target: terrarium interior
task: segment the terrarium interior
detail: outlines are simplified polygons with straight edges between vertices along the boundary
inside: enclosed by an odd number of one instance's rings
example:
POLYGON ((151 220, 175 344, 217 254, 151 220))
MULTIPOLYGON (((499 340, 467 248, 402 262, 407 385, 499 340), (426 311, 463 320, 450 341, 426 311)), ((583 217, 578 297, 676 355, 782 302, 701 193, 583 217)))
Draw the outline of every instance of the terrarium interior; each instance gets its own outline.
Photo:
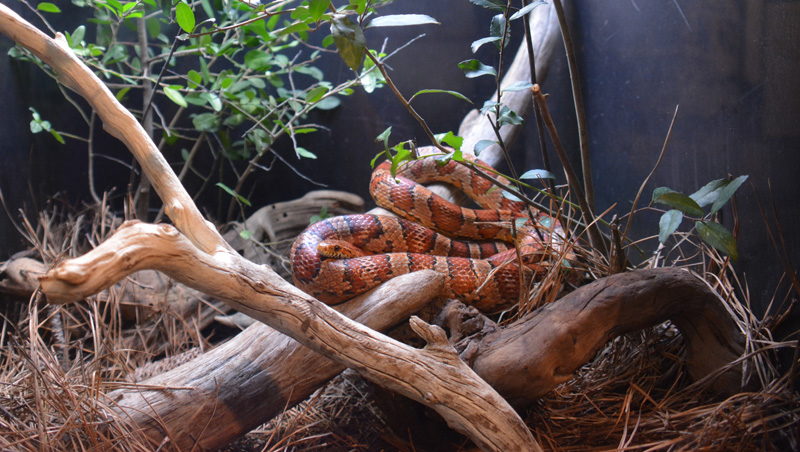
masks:
POLYGON ((717 4, 506 0, 389 1, 282 0, 251 4, 236 0, 8 2, 0 5, 0 94, 5 110, 0 126, 0 188, 6 214, 0 220, 0 295, 3 301, 0 412, 0 447, 16 450, 52 449, 419 450, 754 449, 798 449, 798 276, 796 152, 799 147, 800 6, 788 1, 717 4))

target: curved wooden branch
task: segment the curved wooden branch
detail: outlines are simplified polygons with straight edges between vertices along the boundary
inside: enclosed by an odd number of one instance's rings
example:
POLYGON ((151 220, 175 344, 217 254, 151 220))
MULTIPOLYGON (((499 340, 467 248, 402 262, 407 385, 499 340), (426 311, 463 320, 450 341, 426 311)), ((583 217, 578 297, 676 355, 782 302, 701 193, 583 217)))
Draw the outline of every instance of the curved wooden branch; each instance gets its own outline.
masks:
POLYGON ((468 436, 481 447, 488 450, 541 450, 530 432, 510 405, 482 380, 452 350, 446 354, 438 341, 425 349, 419 350, 393 340, 350 320, 304 293, 276 275, 270 268, 258 265, 224 251, 211 255, 201 251, 171 225, 155 225, 131 221, 122 225, 113 236, 85 255, 60 263, 40 279, 41 287, 50 302, 67 302, 77 300, 101 290, 133 272, 148 268, 161 271, 177 281, 220 299, 237 309, 293 337, 306 346, 358 371, 372 381, 433 408, 456 430, 468 436))
POLYGON ((182 283, 225 301, 232 306, 292 337, 309 347, 359 372, 380 385, 396 391, 433 408, 455 429, 467 435, 479 446, 488 450, 541 450, 529 430, 509 404, 466 366, 455 353, 442 354, 440 348, 417 350, 395 341, 346 318, 288 283, 268 268, 256 265, 234 253, 209 222, 205 221, 172 170, 134 117, 119 104, 111 93, 94 74, 76 58, 60 34, 53 41, 4 5, 0 5, 0 31, 33 52, 57 72, 64 83, 87 99, 102 119, 107 130, 128 145, 164 202, 166 212, 185 236, 171 226, 128 223, 104 243, 84 256, 60 263, 41 279, 42 289, 52 303, 74 301, 107 287, 131 272, 146 268, 159 269, 182 283))
MULTIPOLYGON (((514 404, 526 404, 540 397, 557 385, 571 378, 574 371, 594 357, 597 352, 614 337, 671 320, 683 334, 687 346, 686 365, 690 376, 696 380, 714 375, 709 384, 711 389, 722 394, 733 394, 742 388, 742 366, 728 366, 743 354, 744 339, 736 324, 715 293, 699 278, 685 270, 673 268, 661 268, 635 271, 609 276, 577 289, 563 298, 525 316, 509 327, 500 329, 490 326, 488 332, 477 341, 467 341, 457 346, 462 350, 462 357, 472 364, 473 369, 514 404)), ((455 310, 446 315, 452 331, 459 336, 463 321, 455 310)))
MULTIPOLYGON (((313 391, 343 370, 343 366, 324 357, 262 323, 255 323, 232 340, 184 364, 157 376, 141 382, 142 388, 126 388, 109 393, 108 397, 113 400, 119 413, 127 417, 158 446, 166 437, 178 450, 189 450, 195 447, 212 451, 251 430, 279 413, 285 408, 306 399, 313 391), (205 426, 200 432, 197 428, 198 424, 205 426)), ((427 303, 429 298, 440 292, 444 279, 441 274, 428 270, 398 277, 366 294, 336 307, 345 315, 376 330, 382 330, 403 321, 427 303)))

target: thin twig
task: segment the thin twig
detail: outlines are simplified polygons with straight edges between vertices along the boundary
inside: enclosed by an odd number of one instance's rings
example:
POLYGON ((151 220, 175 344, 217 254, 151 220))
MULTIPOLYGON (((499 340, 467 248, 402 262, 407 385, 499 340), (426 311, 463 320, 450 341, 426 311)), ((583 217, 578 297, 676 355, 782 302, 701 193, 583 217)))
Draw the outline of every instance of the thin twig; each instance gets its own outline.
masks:
MULTIPOLYGON (((543 168, 552 174, 552 168, 547 151, 545 136, 545 127, 538 106, 533 101, 533 112, 537 129, 537 134, 542 161, 543 168)), ((528 18, 523 18, 525 37, 525 43, 527 51, 530 70, 530 82, 533 86, 538 83, 535 58, 534 50, 532 40, 532 34, 528 18)), ((551 179, 547 179, 547 185, 551 192, 555 195, 555 182, 551 179)), ((523 8, 531 2, 528 0, 522 0, 523 8)))
POLYGON ((94 165, 93 161, 94 157, 94 131, 96 115, 95 111, 93 109, 90 117, 87 144, 87 149, 88 159, 87 164, 88 182, 91 195, 96 204, 100 205, 101 200, 97 193, 95 188, 94 171, 94 165))
POLYGON ((538 85, 534 85, 531 89, 534 96, 534 100, 541 110, 543 119, 548 129, 557 154, 562 164, 571 191, 578 198, 578 202, 583 218, 587 225, 589 240, 592 247, 599 251, 601 255, 606 256, 606 245, 597 225, 594 220, 594 216, 586 198, 585 193, 581 188, 580 183, 574 171, 558 135, 557 130, 549 111, 545 97, 538 85))
POLYGON ((635 197, 630 211, 627 218, 626 225, 621 237, 623 242, 627 239, 628 233, 631 227, 633 218, 637 208, 640 199, 646 185, 655 172, 662 160, 666 150, 672 134, 673 128, 675 124, 679 108, 679 105, 676 105, 667 133, 657 160, 650 172, 640 186, 635 197))
POLYGON ((571 36, 561 0, 552 0, 559 22, 567 58, 577 122, 584 189, 584 194, 589 207, 593 207, 594 203, 594 193, 591 170, 591 165, 589 149, 588 131, 586 122, 584 102, 580 82, 580 75, 575 54, 573 41, 571 36))

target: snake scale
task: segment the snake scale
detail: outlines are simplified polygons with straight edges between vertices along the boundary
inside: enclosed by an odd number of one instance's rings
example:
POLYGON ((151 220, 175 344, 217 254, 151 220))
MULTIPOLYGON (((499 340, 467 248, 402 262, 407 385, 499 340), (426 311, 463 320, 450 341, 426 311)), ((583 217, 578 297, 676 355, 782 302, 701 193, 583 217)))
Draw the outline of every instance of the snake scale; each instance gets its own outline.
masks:
MULTIPOLYGON (((534 211, 535 221, 515 220, 526 217, 524 203, 504 197, 500 189, 465 166, 453 161, 443 164, 432 157, 424 157, 401 166, 394 177, 390 173, 391 163, 387 160, 374 169, 370 184, 370 192, 376 203, 404 218, 367 214, 342 216, 325 219, 308 227, 293 243, 291 251, 293 278, 296 286, 326 303, 337 303, 364 292, 395 276, 423 269, 432 269, 446 276, 444 296, 459 299, 486 311, 493 311, 517 302, 520 288, 520 260, 530 278, 547 270, 541 261, 553 248, 561 233, 559 224, 546 214, 534 211), (444 181, 461 190, 483 209, 460 207, 435 194, 421 184, 444 181), (511 222, 521 226, 514 238, 511 222), (517 248, 525 258, 519 260, 517 248)), ((473 157, 475 164, 487 166, 473 157)))

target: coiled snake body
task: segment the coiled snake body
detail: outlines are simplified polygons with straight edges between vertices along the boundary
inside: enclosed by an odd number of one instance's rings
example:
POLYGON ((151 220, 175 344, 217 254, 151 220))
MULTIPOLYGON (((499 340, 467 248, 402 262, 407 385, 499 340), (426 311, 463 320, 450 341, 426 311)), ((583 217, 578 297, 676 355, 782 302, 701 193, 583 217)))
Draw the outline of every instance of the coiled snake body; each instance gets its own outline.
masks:
POLYGON ((520 273, 518 262, 524 261, 527 274, 544 272, 546 268, 537 262, 550 252, 561 233, 559 225, 550 217, 537 211, 535 220, 522 221, 525 204, 505 198, 500 189, 462 165, 452 161, 442 165, 428 156, 401 166, 394 178, 390 173, 390 162, 384 162, 373 171, 370 192, 377 204, 405 218, 365 214, 330 218, 311 225, 293 242, 291 257, 294 283, 301 289, 327 303, 340 302, 366 291, 395 276, 423 269, 432 269, 446 276, 444 296, 460 299, 483 310, 494 310, 515 303, 519 297, 520 273), (471 209, 458 206, 433 193, 421 184, 436 181, 447 182, 460 189, 484 209, 471 209), (520 226, 514 239, 511 222, 520 226), (466 238, 474 241, 452 239, 446 236, 466 238))

